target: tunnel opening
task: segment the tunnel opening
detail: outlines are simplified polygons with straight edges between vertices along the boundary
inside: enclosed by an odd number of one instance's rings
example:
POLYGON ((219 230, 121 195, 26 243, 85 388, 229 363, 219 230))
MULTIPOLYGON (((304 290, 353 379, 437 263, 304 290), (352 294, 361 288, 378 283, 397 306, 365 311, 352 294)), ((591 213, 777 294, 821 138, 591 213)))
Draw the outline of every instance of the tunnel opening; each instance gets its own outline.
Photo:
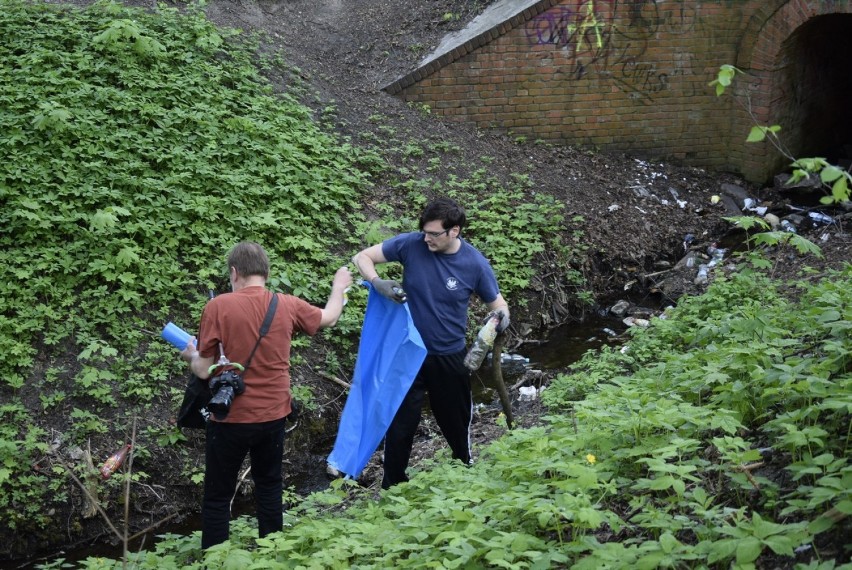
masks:
POLYGON ((852 59, 852 14, 835 14, 814 17, 802 24, 782 45, 783 59, 788 63, 785 67, 791 100, 787 102, 785 116, 779 122, 782 126, 782 136, 794 158, 823 157, 831 163, 847 169, 852 165, 852 75, 849 63, 852 59), (783 131, 790 132, 790 139, 783 137, 783 131))

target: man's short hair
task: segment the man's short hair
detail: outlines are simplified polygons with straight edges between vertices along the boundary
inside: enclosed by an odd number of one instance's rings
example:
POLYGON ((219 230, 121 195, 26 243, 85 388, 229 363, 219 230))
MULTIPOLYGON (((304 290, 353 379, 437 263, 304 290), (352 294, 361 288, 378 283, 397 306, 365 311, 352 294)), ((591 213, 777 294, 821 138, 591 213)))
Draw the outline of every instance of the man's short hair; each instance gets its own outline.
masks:
POLYGON ((233 266, 239 276, 246 277, 258 275, 268 279, 270 265, 269 258, 263 247, 259 243, 248 241, 243 241, 234 246, 229 253, 227 261, 229 269, 233 266))
POLYGON ((420 217, 418 229, 422 231, 426 223, 437 220, 442 221, 442 226, 445 230, 457 226, 462 229, 466 222, 466 215, 464 210, 456 201, 449 198, 438 198, 429 203, 424 209, 420 217))

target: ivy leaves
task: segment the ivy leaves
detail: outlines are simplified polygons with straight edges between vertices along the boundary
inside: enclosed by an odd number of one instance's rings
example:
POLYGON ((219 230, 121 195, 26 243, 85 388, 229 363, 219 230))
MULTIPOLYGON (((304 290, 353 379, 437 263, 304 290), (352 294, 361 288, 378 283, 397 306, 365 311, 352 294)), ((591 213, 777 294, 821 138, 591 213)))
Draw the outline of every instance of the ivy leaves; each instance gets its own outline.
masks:
MULTIPOLYGON (((351 252, 336 252, 357 216, 355 207, 367 177, 356 168, 360 153, 323 131, 294 96, 276 96, 256 66, 256 45, 233 30, 216 30, 198 5, 144 11, 109 2, 97 2, 85 8, 64 8, 46 3, 5 0, 0 15, 0 202, 0 341, 6 366, 0 390, 10 400, 28 389, 48 396, 31 399, 45 406, 32 414, 78 409, 84 415, 93 407, 143 408, 155 401, 170 402, 170 380, 183 368, 171 352, 165 355, 157 331, 170 319, 192 328, 209 288, 220 288, 226 278, 222 259, 233 244, 246 238, 262 242, 271 255, 276 283, 318 304, 326 299, 330 274, 351 252), (54 387, 40 370, 55 369, 79 354, 54 387)), ((0 485, 0 520, 14 512, 13 497, 23 497, 43 512, 50 511, 50 485, 26 471, 39 451, 17 429, 7 442, 15 448, 0 459, 13 458, 20 471, 0 485)), ((68 430, 80 441, 101 431, 102 425, 64 414, 68 430)), ((44 525, 44 517, 32 516, 18 524, 44 525)), ((24 419, 14 426, 38 423, 24 419)))
MULTIPOLYGON (((351 162, 358 154, 318 128, 294 97, 274 97, 252 61, 252 44, 225 39, 194 6, 185 14, 163 7, 155 15, 105 3, 74 11, 8 1, 1 24, 0 69, 4 69, 0 122, 10 135, 0 142, 0 149, 7 158, 0 167, 0 192, 11 208, 4 209, 0 239, 3 244, 4 313, 17 317, 0 327, 0 336, 22 346, 21 357, 11 363, 16 375, 27 372, 33 332, 47 328, 47 315, 28 309, 57 294, 77 298, 76 307, 107 327, 99 332, 109 338, 126 339, 121 314, 143 312, 145 305, 157 307, 149 316, 152 330, 174 310, 189 316, 187 301, 193 297, 189 282, 200 292, 209 288, 208 277, 219 273, 220 259, 239 238, 262 241, 277 260, 300 259, 308 268, 293 285, 319 302, 335 242, 333 232, 343 228, 365 178, 351 162), (32 260, 38 260, 40 274, 48 279, 25 288, 11 286, 13 279, 32 276, 32 260)), ((83 321, 83 329, 93 333, 93 322, 83 321)), ((136 352, 129 341, 122 351, 136 352)))

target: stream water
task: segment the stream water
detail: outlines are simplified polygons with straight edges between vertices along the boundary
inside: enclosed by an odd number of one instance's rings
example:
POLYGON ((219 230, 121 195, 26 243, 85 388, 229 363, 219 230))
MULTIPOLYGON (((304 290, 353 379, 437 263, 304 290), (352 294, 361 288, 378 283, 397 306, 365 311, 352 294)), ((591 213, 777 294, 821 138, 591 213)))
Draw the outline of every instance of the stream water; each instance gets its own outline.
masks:
MULTIPOLYGON (((584 353, 608 343, 620 343, 618 336, 627 328, 620 320, 611 316, 590 316, 585 322, 568 324, 552 330, 544 338, 522 344, 509 352, 507 346, 504 357, 516 356, 512 361, 503 360, 502 370, 506 387, 512 386, 519 379, 526 369, 551 370, 563 368, 578 360, 584 353)), ((72 563, 91 557, 122 558, 122 544, 103 543, 64 552, 59 552, 47 558, 23 561, 0 561, 0 570, 30 569, 60 558, 72 563)), ((316 467, 308 472, 298 473, 285 480, 285 486, 293 486, 298 494, 305 494, 328 487, 329 481, 325 473, 325 460, 334 445, 334 433, 328 439, 320 444, 314 451, 316 467)), ((159 535, 170 533, 188 535, 200 529, 201 525, 200 515, 194 515, 177 524, 166 524, 149 533, 130 542, 129 550, 133 552, 152 549, 159 535)), ((473 376, 472 383, 475 404, 500 406, 496 388, 493 384, 489 361, 473 376)), ((236 500, 234 504, 234 516, 255 513, 251 497, 236 500)))
MULTIPOLYGON (((507 388, 518 380, 526 369, 550 370, 561 369, 580 359, 585 352, 599 348, 604 344, 621 342, 619 335, 627 328, 620 319, 610 316, 593 316, 581 323, 571 323, 554 329, 544 338, 526 343, 511 351, 505 348, 502 363, 502 371, 507 388), (523 362, 516 358, 523 357, 523 362)), ((498 397, 492 378, 489 359, 473 377, 474 402, 486 404, 496 401, 498 397)))

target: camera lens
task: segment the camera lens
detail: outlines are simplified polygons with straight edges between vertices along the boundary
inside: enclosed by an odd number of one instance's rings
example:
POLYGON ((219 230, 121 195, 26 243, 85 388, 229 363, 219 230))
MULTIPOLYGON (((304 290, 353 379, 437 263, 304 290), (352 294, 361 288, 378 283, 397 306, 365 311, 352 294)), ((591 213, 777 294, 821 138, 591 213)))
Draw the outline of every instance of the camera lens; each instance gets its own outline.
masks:
POLYGON ((208 405, 209 410, 217 420, 222 420, 227 416, 234 396, 234 389, 229 385, 223 385, 216 392, 211 399, 208 405))

